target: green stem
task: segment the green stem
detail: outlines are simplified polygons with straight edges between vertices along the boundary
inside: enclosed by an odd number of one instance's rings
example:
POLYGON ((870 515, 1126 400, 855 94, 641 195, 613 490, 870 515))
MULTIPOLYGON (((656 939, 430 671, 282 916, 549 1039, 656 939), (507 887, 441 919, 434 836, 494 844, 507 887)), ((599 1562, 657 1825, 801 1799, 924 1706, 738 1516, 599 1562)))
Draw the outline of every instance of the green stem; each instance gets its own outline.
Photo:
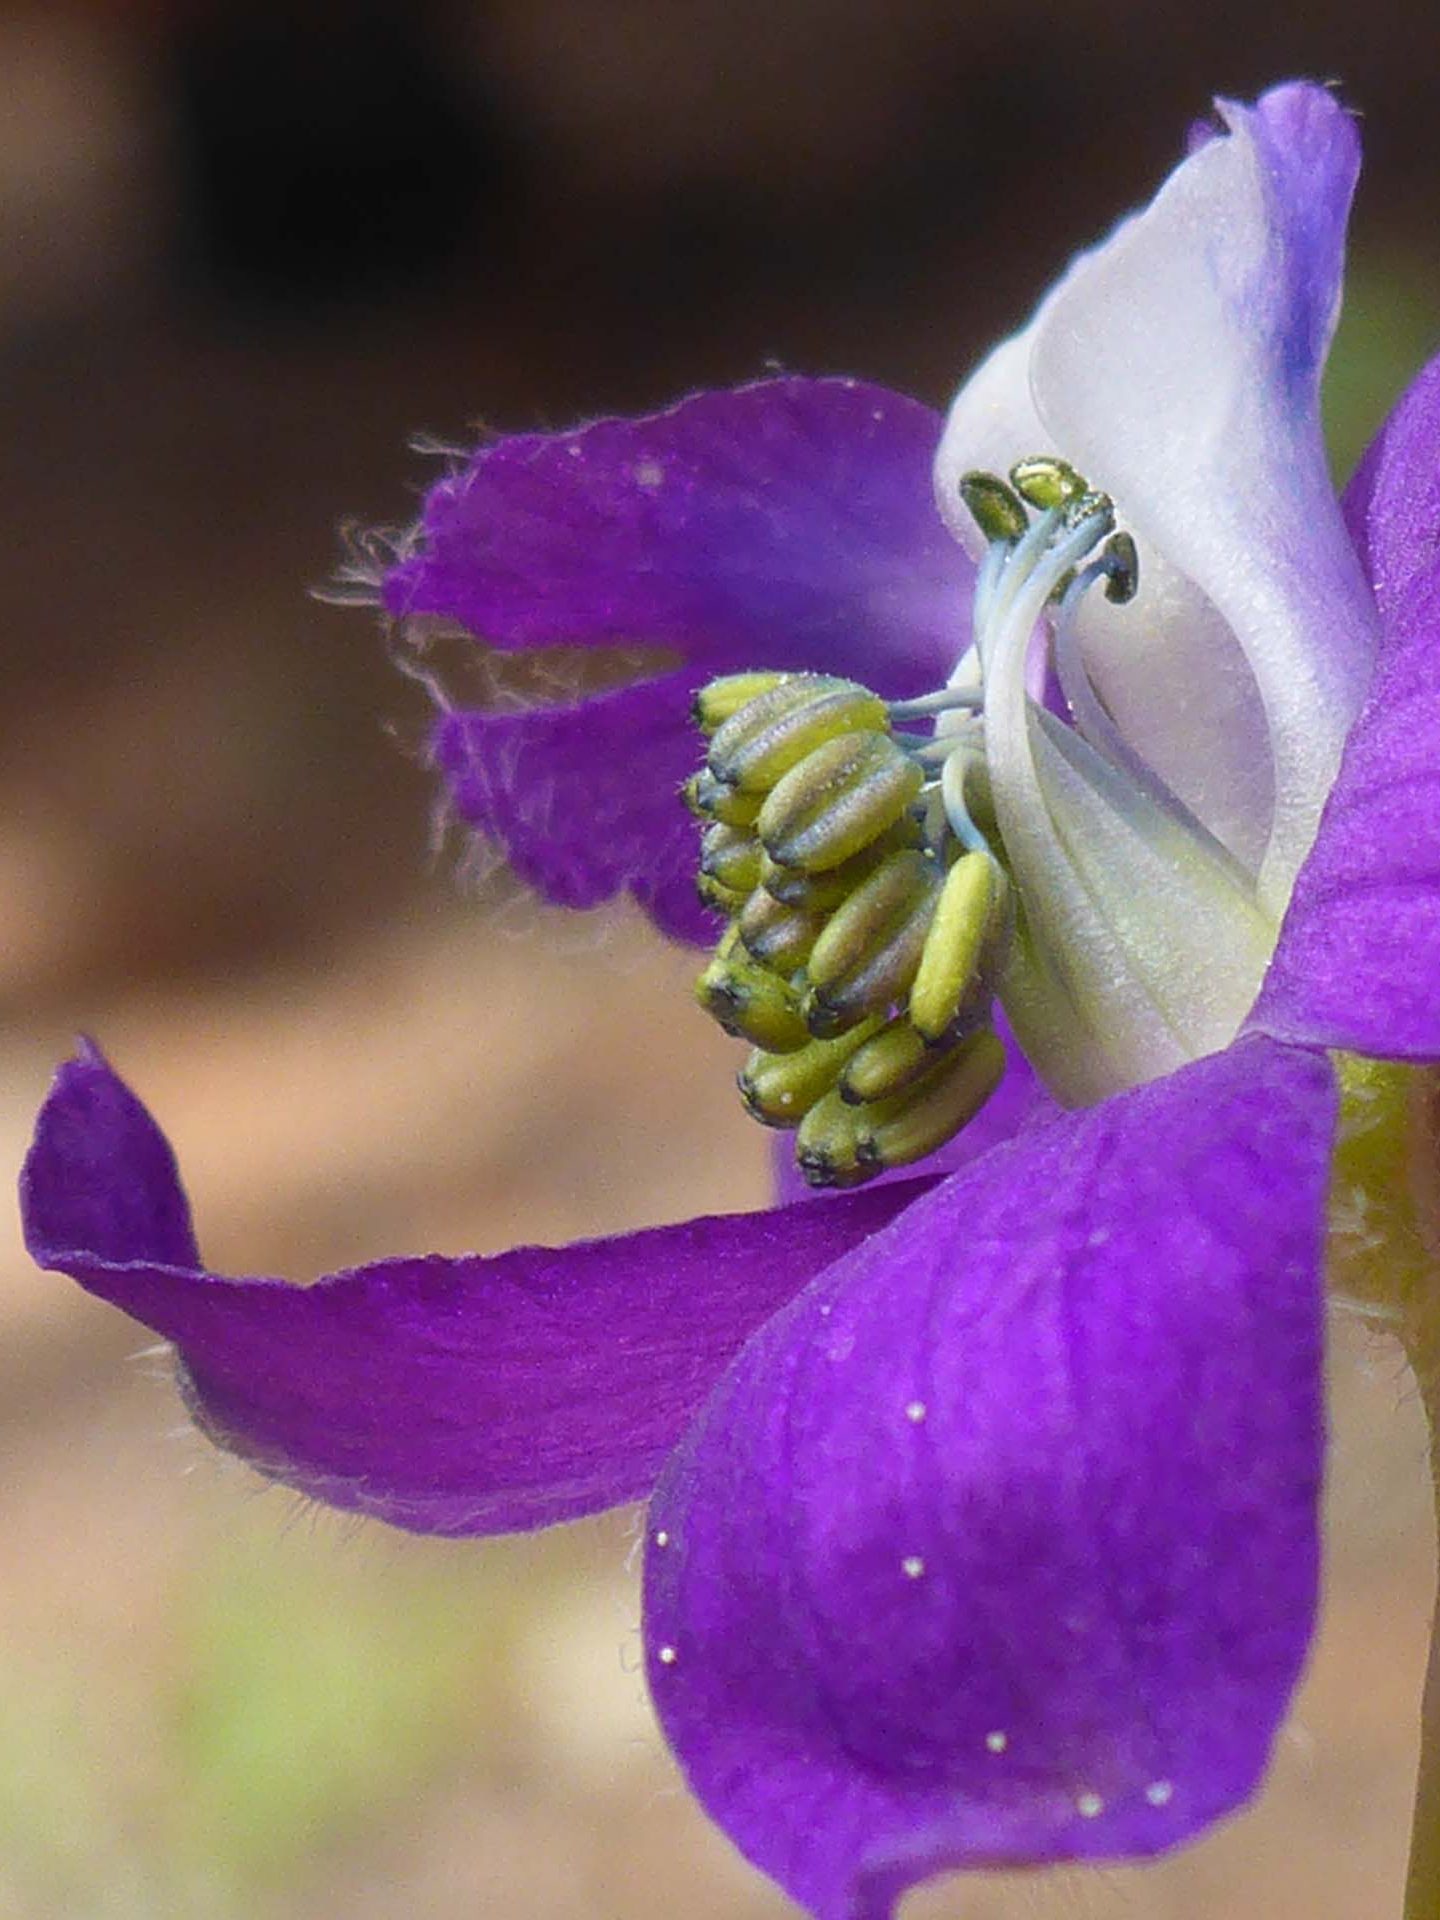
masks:
MULTIPOLYGON (((1332 1171, 1329 1254, 1331 1277, 1340 1290, 1393 1316, 1416 1380, 1430 1427, 1432 1480, 1440 1536, 1440 1068, 1417 1069, 1337 1053, 1334 1058, 1343 1098, 1332 1171)), ((1421 1716, 1421 1749, 1404 1920, 1440 1920, 1440 1600, 1438 1595, 1421 1716)))

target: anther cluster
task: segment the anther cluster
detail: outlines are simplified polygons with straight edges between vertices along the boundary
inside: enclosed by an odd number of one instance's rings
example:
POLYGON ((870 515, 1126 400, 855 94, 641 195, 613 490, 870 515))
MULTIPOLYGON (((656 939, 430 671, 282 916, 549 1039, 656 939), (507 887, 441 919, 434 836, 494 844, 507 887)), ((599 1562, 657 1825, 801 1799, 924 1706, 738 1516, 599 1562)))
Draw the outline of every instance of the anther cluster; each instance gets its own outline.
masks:
POLYGON ((738 1079, 745 1106, 763 1124, 796 1130, 796 1161, 812 1186, 852 1186, 932 1153, 970 1120, 996 1087, 1004 1065, 1003 1050, 989 1023, 994 987, 1009 935, 1008 887, 1001 867, 978 834, 963 839, 953 830, 942 793, 945 766, 963 743, 905 733, 897 724, 910 714, 852 681, 816 673, 737 674, 712 682, 697 697, 694 718, 710 744, 705 766, 685 787, 685 799, 705 825, 700 862, 700 897, 728 923, 696 990, 701 1003, 727 1031, 755 1047, 738 1079))

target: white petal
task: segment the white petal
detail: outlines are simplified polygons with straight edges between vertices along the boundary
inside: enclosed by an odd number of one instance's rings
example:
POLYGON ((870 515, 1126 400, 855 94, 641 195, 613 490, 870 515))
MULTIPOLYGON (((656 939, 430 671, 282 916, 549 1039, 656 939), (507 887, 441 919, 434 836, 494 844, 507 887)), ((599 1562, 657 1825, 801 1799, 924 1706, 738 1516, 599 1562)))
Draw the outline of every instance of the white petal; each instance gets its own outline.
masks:
POLYGON ((1221 107, 1230 128, 1177 167, 1151 206, 1074 264, 1025 331, 993 354, 955 401, 937 462, 937 493, 951 523, 960 526, 956 482, 969 467, 1000 468, 1029 453, 1058 452, 1112 496, 1141 548, 1141 593, 1129 609, 1112 609, 1096 598, 1081 614, 1089 670, 1128 737, 1222 841, 1253 865, 1268 837, 1261 891, 1278 905, 1307 849, 1370 670, 1375 638, 1374 608, 1339 515, 1321 444, 1317 392, 1338 298, 1344 225, 1358 157, 1353 126, 1323 89, 1278 88, 1251 109, 1221 107))

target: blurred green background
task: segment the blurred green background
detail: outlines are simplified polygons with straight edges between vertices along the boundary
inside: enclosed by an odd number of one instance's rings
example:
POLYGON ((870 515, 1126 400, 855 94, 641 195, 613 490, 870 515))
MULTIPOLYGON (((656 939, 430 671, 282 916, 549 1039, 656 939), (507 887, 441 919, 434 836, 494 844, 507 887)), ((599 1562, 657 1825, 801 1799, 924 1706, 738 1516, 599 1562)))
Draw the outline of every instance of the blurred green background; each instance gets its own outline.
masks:
MULTIPOLYGON (((783 366, 868 373, 937 402, 1077 248, 1153 187, 1208 97, 1298 72, 1339 78, 1367 125, 1351 293, 1328 399, 1337 466, 1346 471, 1397 387, 1440 339, 1440 150, 1433 139, 1440 15, 1390 0, 1359 8, 965 0, 537 0, 293 8, 153 3, 8 9, 0 19, 0 490, 8 542, 5 700, 0 705, 0 1162, 14 1170, 51 1066, 79 1028, 95 1032, 166 1123, 183 1157, 208 1255, 226 1269, 302 1276, 389 1251, 555 1240, 761 1200, 764 1142, 732 1099, 733 1049, 689 1008, 686 956, 666 952, 625 912, 572 922, 534 906, 500 875, 462 884, 459 847, 432 858, 417 709, 368 619, 306 598, 334 569, 340 520, 402 522, 428 469, 407 436, 566 421, 783 366)), ((632 1515, 526 1541, 436 1544, 337 1521, 256 1483, 189 1434, 163 1365, 122 1321, 25 1263, 8 1209, 0 1250, 0 1920, 381 1920, 759 1920, 786 1910, 685 1801, 649 1719, 638 1674, 632 1515)), ((1196 1849, 1148 1871, 954 1883, 916 1898, 917 1916, 1143 1915, 1148 1920, 1368 1920, 1397 1906, 1431 1573, 1421 1425, 1401 1363, 1379 1333, 1342 1318, 1335 1332, 1335 1458, 1325 1632, 1262 1803, 1196 1849)))

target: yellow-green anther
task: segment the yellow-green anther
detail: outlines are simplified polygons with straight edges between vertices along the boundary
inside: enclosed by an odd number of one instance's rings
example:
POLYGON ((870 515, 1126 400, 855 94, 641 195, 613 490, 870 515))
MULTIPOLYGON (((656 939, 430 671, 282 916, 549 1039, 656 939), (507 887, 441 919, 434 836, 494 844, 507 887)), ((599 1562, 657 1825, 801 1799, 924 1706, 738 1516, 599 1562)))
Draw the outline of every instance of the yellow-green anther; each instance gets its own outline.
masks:
POLYGON ((757 697, 767 692, 787 676, 781 671, 751 671, 724 676, 711 681, 696 694, 692 706, 692 718, 701 732, 708 736, 714 733, 732 714, 757 697))
POLYGON ((708 823, 710 817, 700 798, 702 775, 698 772, 688 777, 682 784, 679 790, 681 800, 691 814, 702 823, 708 823))
POLYGON ((701 843, 700 873, 710 879, 745 896, 759 884, 763 851, 752 831, 722 823, 717 823, 706 830, 701 843))
POLYGON ((897 822, 866 847, 836 868, 816 875, 781 865, 762 852, 758 883, 780 901, 819 913, 827 913, 840 904, 888 854, 906 847, 919 847, 924 841, 922 826, 909 810, 897 822))
POLYGON ((842 736, 818 747, 780 780, 764 801, 756 823, 761 842, 775 863, 809 872, 830 872, 866 847, 897 822, 918 797, 925 779, 921 767, 888 735, 868 732, 842 736))
POLYGON ((738 918, 740 937, 745 948, 756 961, 787 977, 804 965, 824 924, 824 917, 780 902, 763 889, 757 888, 744 903, 738 918))
POLYGON ((880 1172, 879 1166, 861 1158, 862 1110, 842 1102, 838 1092, 832 1089, 816 1101, 803 1117, 796 1137, 795 1158, 808 1183, 816 1187, 846 1187, 862 1184, 880 1172))
POLYGON ((731 786, 716 779, 708 769, 703 769, 684 783, 681 792, 687 806, 699 818, 741 827, 750 827, 756 823, 762 804, 762 795, 741 792, 731 786))
POLYGON ((739 944, 733 927, 696 983, 697 1001, 727 1031, 773 1053, 793 1052, 806 1045, 811 1037, 800 1015, 795 995, 783 979, 753 961, 739 944))
POLYGON ((837 1076, 858 1047, 862 1046, 881 1024, 881 1016, 876 1016, 849 1033, 831 1040, 814 1040, 794 1053, 776 1054, 757 1049, 751 1054, 737 1080, 746 1109, 761 1123, 776 1128, 797 1128, 810 1108, 835 1085, 837 1076))
POLYGON ((945 1053, 935 1067, 898 1095, 863 1105, 846 1104, 837 1088, 821 1097, 803 1118, 796 1140, 796 1159, 807 1180, 814 1186, 854 1186, 894 1168, 915 1163, 941 1147, 975 1117, 997 1086, 1005 1068, 1005 1050, 992 1030, 979 1030, 945 1053))
POLYGON ((1108 495, 1098 490, 1086 488, 1068 501, 1064 511, 1064 521, 1068 527, 1075 528, 1087 521, 1098 517, 1113 525, 1114 513, 1113 502, 1108 495))
POLYGON ((893 1098, 849 1109, 857 1118, 856 1153, 858 1163, 875 1173, 911 1164, 940 1148, 974 1118, 996 1089, 1005 1068, 1005 1050, 993 1031, 984 1028, 968 1036, 929 1073, 893 1098))
POLYGON ((886 704, 875 694, 854 682, 817 674, 798 674, 786 677, 732 714, 714 734, 707 761, 714 777, 749 793, 765 793, 809 753, 829 740, 856 733, 888 731, 886 704))
POLYGON ((701 870, 696 877, 696 891, 702 905, 729 916, 737 914, 749 898, 749 894, 727 886, 701 870))
POLYGON ((837 1080, 841 1098, 852 1105, 889 1098, 905 1089, 933 1068, 943 1055, 927 1043, 904 1015, 894 1018, 856 1051, 837 1080))
POLYGON ((1010 471, 1010 480, 1017 493, 1031 505, 1042 511, 1062 508, 1087 492, 1087 484, 1074 468, 1062 460, 1048 456, 1036 456, 1018 462, 1010 471))
POLYGON ((910 993, 908 1018, 924 1041, 938 1042, 955 1023, 986 958, 986 949, 1003 905, 1004 877, 994 860, 983 851, 971 851, 957 859, 945 878, 910 993))
POLYGON ((932 912, 941 886, 941 869, 933 856, 915 849, 892 854, 833 912, 816 941, 807 964, 809 987, 802 1004, 807 1025, 817 1037, 831 1037, 852 1027, 867 1015, 904 999, 919 964, 932 912))
POLYGON ((964 474, 959 483, 960 496, 980 530, 989 541, 1016 542, 1023 536, 1028 526, 1028 516, 1020 499, 998 476, 981 470, 964 474))
POLYGON ((1127 604, 1134 596, 1138 587, 1139 566, 1138 553, 1134 539, 1128 532, 1122 530, 1112 535, 1105 543, 1100 556, 1106 572, 1104 591, 1107 600, 1115 604, 1127 604))

